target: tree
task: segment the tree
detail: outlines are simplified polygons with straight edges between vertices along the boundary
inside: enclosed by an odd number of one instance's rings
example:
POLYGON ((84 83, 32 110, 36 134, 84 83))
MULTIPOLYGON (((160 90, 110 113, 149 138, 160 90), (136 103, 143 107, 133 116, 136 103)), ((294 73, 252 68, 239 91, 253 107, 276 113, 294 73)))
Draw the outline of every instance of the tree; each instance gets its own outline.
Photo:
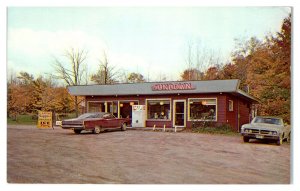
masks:
POLYGON ((199 71, 199 70, 195 68, 190 68, 192 69, 188 69, 184 70, 184 71, 181 75, 181 80, 202 80, 204 76, 204 73, 199 71))
POLYGON ((129 74, 127 80, 128 78, 128 82, 131 83, 139 83, 144 82, 146 81, 143 76, 142 74, 132 72, 132 73, 129 74))
POLYGON ((210 50, 203 46, 202 45, 201 41, 196 41, 198 42, 188 42, 187 49, 186 62, 187 68, 181 75, 181 79, 188 80, 203 80, 205 71, 206 71, 211 67, 218 66, 222 65, 221 60, 219 55, 217 51, 210 50))
MULTIPOLYGON (((63 62, 56 58, 55 59, 54 68, 57 74, 53 75, 55 78, 63 80, 67 85, 71 85, 73 86, 80 85, 88 80, 82 78, 86 77, 85 76, 86 68, 85 61, 87 58, 87 52, 84 50, 74 50, 74 48, 70 48, 72 49, 66 51, 64 57, 68 60, 64 62, 63 62)), ((78 98, 79 97, 75 96, 75 108, 76 116, 78 116, 78 98)))
POLYGON ((264 44, 252 54, 253 59, 251 61, 249 67, 249 74, 247 79, 247 83, 249 83, 252 88, 252 93, 259 98, 263 102, 260 106, 260 110, 263 115, 275 115, 283 117, 285 121, 290 122, 291 82, 291 14, 289 17, 285 18, 282 25, 281 30, 276 36, 271 36, 267 37, 264 44))
POLYGON ((237 66, 236 64, 228 63, 226 64, 222 67, 222 68, 219 73, 220 79, 235 79, 239 78, 237 76, 237 66))
POLYGON ((108 58, 107 59, 107 55, 104 51, 103 56, 104 54, 103 60, 100 60, 99 68, 96 74, 92 74, 91 79, 91 81, 95 82, 98 84, 113 84, 117 82, 117 78, 119 77, 119 71, 116 70, 115 67, 109 65, 108 58))
POLYGON ((219 74, 219 69, 220 71, 218 64, 217 66, 213 66, 207 69, 207 70, 204 75, 204 80, 215 80, 220 79, 219 74))

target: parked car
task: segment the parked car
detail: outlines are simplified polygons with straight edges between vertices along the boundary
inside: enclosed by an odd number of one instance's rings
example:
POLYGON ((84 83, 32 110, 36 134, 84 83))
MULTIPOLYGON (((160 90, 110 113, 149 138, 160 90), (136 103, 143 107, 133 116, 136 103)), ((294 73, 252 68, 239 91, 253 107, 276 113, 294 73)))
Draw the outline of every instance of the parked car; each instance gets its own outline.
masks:
POLYGON ((257 116, 248 124, 244 124, 241 129, 241 134, 243 137, 243 141, 248 143, 250 139, 258 139, 262 140, 263 139, 276 141, 277 145, 281 145, 284 139, 285 140, 289 141, 290 140, 290 136, 291 134, 289 126, 285 126, 283 122, 283 119, 279 117, 257 116))
POLYGON ((62 121, 62 128, 65 129, 73 129, 74 133, 78 134, 82 132, 81 131, 85 130, 92 131, 96 134, 98 134, 106 129, 116 129, 120 128, 123 131, 125 131, 127 127, 127 124, 130 124, 131 120, 130 118, 116 118, 113 114, 109 113, 101 112, 98 112, 94 113, 86 113, 82 115, 81 115, 77 118, 65 120, 62 121))

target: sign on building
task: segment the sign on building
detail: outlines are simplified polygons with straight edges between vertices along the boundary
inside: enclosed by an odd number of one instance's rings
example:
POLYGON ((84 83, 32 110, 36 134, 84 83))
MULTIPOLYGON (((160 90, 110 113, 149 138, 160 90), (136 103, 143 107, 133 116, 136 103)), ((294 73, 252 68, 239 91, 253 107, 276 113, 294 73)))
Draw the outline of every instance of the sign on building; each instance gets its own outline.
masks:
POLYGON ((39 111, 38 114, 38 122, 37 127, 40 128, 52 128, 52 112, 39 111))

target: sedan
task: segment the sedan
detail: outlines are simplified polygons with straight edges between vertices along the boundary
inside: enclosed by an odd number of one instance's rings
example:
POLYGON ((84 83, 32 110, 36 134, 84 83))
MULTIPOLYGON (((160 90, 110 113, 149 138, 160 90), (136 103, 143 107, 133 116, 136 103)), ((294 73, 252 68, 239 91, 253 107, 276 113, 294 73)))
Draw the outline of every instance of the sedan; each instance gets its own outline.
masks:
POLYGON ((288 127, 284 125, 283 120, 282 118, 278 117, 258 116, 251 121, 251 123, 243 125, 241 129, 241 134, 243 137, 243 141, 248 143, 250 139, 268 140, 272 140, 276 142, 277 145, 281 145, 284 139, 290 140, 290 129, 288 129, 288 127))
POLYGON ((71 129, 77 134, 81 133, 84 130, 92 131, 93 133, 98 134, 103 131, 107 129, 120 129, 123 131, 125 131, 128 124, 130 124, 131 120, 130 118, 116 118, 113 114, 109 113, 101 112, 98 112, 94 113, 86 113, 82 115, 81 115, 77 118, 65 120, 62 121, 62 125, 61 125, 63 129, 71 129))

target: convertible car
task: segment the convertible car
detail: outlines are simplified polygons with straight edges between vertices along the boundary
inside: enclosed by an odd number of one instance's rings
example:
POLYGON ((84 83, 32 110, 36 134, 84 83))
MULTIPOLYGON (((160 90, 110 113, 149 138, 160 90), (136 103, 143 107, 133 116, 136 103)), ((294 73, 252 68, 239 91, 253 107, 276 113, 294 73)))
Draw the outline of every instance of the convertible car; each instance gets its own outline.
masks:
POLYGON ((84 130, 92 131, 93 133, 98 134, 106 129, 121 129, 122 131, 126 131, 127 125, 131 123, 131 119, 129 118, 116 118, 113 114, 109 113, 102 112, 98 112, 96 113, 86 113, 82 115, 81 115, 77 118, 65 120, 63 120, 61 125, 63 129, 71 129, 77 134, 81 133, 84 130))
POLYGON ((277 117, 261 116, 257 116, 252 120, 250 124, 246 124, 242 126, 241 130, 241 134, 243 137, 243 141, 248 143, 250 139, 260 139, 271 140, 276 141, 277 145, 281 145, 284 139, 285 140, 290 141, 291 131, 290 126, 285 126, 282 118, 277 117))

